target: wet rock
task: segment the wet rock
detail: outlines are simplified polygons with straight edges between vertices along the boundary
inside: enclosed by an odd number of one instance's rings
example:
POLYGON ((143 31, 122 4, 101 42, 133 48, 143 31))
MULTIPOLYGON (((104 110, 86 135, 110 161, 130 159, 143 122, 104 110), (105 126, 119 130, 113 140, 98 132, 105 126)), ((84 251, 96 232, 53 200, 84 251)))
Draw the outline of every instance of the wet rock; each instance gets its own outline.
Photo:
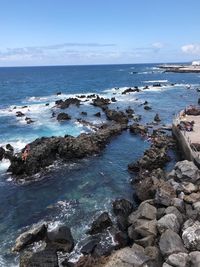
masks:
POLYGON ((134 112, 134 110, 133 109, 129 107, 129 109, 128 107, 125 111, 128 115, 129 117, 133 117, 132 116, 134 112))
POLYGON ((125 247, 129 244, 130 240, 128 236, 127 232, 119 231, 116 234, 115 232, 114 239, 117 244, 117 245, 114 247, 118 249, 121 248, 125 247))
POLYGON ((35 122, 31 119, 32 118, 27 117, 25 119, 27 124, 30 124, 35 122))
POLYGON ((185 253, 186 252, 187 252, 183 244, 183 242, 179 235, 171 230, 167 230, 161 235, 159 243, 159 247, 161 252, 164 257, 173 254, 181 252, 185 253))
POLYGON ((8 144, 6 145, 6 149, 10 151, 10 152, 14 152, 14 149, 12 145, 8 144))
POLYGON ((61 92, 57 92, 56 95, 61 95, 62 93, 61 92))
POLYGON ((122 94, 123 95, 127 94, 128 93, 136 92, 140 92, 140 89, 137 87, 133 88, 129 88, 123 91, 122 94))
POLYGON ((161 87, 161 84, 159 83, 155 83, 154 85, 153 83, 153 87, 161 87))
MULTIPOLYGON (((64 137, 45 137, 36 139, 35 141, 29 144, 31 149, 28 156, 26 162, 23 161, 20 153, 12 157, 10 166, 9 171, 16 175, 16 179, 22 175, 26 175, 29 176, 38 172, 48 166, 52 164, 56 159, 60 158, 66 161, 83 158, 100 152, 110 140, 114 136, 121 133, 128 126, 115 123, 102 125, 97 132, 89 134, 82 134, 77 137, 68 136, 64 137)), ((26 176, 24 177, 26 180, 26 176)))
POLYGON ((20 267, 58 267, 58 258, 56 252, 46 249, 45 250, 37 252, 32 252, 28 251, 21 255, 20 258, 20 267))
POLYGON ((76 98, 69 98, 65 100, 57 100, 55 103, 58 108, 65 109, 69 107, 70 105, 74 105, 78 107, 80 106, 80 100, 76 98))
POLYGON ((88 254, 92 254, 94 250, 99 243, 100 242, 100 238, 96 237, 90 237, 88 240, 88 238, 84 241, 84 245, 83 243, 81 250, 81 253, 85 255, 88 254))
POLYGON ((148 128, 142 125, 140 125, 136 123, 135 123, 129 126, 129 128, 131 133, 134 134, 147 134, 148 132, 148 128))
POLYGON ((111 100, 113 102, 117 102, 116 98, 114 97, 112 97, 111 100))
POLYGON ((152 108, 150 106, 146 105, 144 107, 145 110, 151 110, 152 108))
POLYGON ((93 105, 101 108, 105 108, 106 106, 110 104, 110 99, 106 99, 102 97, 101 98, 97 95, 98 96, 94 99, 93 100, 93 105))
POLYGON ((182 237, 185 247, 191 250, 200 250, 200 223, 199 221, 195 221, 195 222, 184 230, 183 231, 182 237))
POLYGON ((173 266, 180 267, 188 267, 188 254, 186 253, 176 253, 178 254, 173 254, 168 257, 166 261, 166 263, 167 263, 173 266))
POLYGON ((108 213, 107 212, 103 212, 98 218, 94 220, 91 226, 90 230, 87 231, 87 234, 93 235, 94 234, 100 233, 104 230, 110 226, 112 226, 112 222, 110 218, 108 213))
POLYGON ((46 103, 45 106, 49 106, 49 103, 46 103))
POLYGON ((47 231, 47 226, 44 224, 37 226, 21 234, 16 240, 15 245, 12 249, 13 252, 18 252, 25 248, 29 245, 35 242, 37 242, 44 239, 46 235, 47 231))
POLYGON ((2 147, 0 147, 0 162, 4 157, 5 153, 5 149, 2 147))
POLYGON ((46 239, 47 247, 51 249, 52 250, 59 251, 70 252, 73 250, 74 246, 74 241, 72 236, 71 231, 68 227, 63 225, 64 226, 58 226, 54 229, 50 231, 47 232, 47 237, 46 239))
POLYGON ((101 113, 99 112, 98 112, 94 114, 94 116, 99 117, 101 117, 101 113))
POLYGON ((16 113, 16 117, 22 117, 26 115, 20 111, 17 111, 16 113))
POLYGON ((81 115, 86 116, 87 116, 87 112, 83 111, 82 110, 81 115))
POLYGON ((162 234, 165 230, 169 229, 177 233, 179 232, 180 228, 180 224, 176 215, 171 213, 172 214, 167 214, 160 219, 157 223, 157 227, 160 234, 162 234))
POLYGON ((57 117, 58 122, 59 121, 69 120, 72 118, 66 113, 59 113, 57 117))
POLYGON ((112 120, 118 123, 123 124, 127 124, 128 122, 128 118, 126 114, 122 111, 118 111, 109 109, 108 108, 104 110, 105 113, 108 120, 112 120))
POLYGON ((154 121, 158 122, 162 121, 161 120, 159 116, 159 114, 156 114, 154 118, 154 121))
POLYGON ((119 215, 127 217, 132 211, 133 209, 133 204, 129 201, 125 199, 118 199, 114 201, 112 205, 113 205, 113 211, 116 216, 119 215))

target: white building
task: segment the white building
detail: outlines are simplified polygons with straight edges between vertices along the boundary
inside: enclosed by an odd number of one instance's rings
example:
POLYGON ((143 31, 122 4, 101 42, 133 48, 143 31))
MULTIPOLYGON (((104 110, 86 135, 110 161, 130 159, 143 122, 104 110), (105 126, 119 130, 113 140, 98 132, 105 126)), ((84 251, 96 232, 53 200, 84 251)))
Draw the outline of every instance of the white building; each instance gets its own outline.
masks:
POLYGON ((192 66, 200 66, 200 61, 193 61, 192 64, 192 66))

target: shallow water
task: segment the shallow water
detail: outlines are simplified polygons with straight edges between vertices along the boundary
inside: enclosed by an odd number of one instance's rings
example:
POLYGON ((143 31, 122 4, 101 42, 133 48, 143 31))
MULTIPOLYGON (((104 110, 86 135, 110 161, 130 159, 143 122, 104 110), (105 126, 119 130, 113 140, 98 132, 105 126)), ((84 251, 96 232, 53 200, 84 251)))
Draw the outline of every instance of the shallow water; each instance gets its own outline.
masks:
MULTIPOLYGON (((142 115, 142 123, 151 122, 158 112, 164 124, 171 124, 173 116, 187 105, 196 103, 199 96, 196 90, 199 85, 199 74, 189 74, 163 73, 153 65, 108 65, 106 66, 78 66, 56 67, 10 68, 0 68, 0 121, 1 125, 0 136, 0 145, 11 144, 15 147, 16 151, 22 149, 26 144, 41 136, 55 136, 69 134, 76 136, 82 132, 88 132, 92 130, 77 122, 76 118, 82 118, 95 123, 105 122, 105 116, 98 118, 93 115, 100 109, 92 107, 89 102, 82 102, 81 108, 71 107, 66 111, 73 117, 70 122, 58 123, 55 118, 51 118, 52 111, 59 112, 54 107, 54 100, 82 94, 97 93, 105 97, 115 97, 118 101, 110 107, 123 109, 128 106, 132 107, 136 113, 142 115), (137 86, 142 87, 146 85, 150 86, 149 90, 124 95, 120 94, 126 87, 137 86), (24 117, 16 119, 15 112, 20 110, 36 122, 27 126, 24 117), (146 112, 141 105, 146 99, 153 109, 146 112), (166 85, 160 88, 152 87, 153 82, 166 85), (80 111, 84 111, 88 113, 87 117, 81 116, 80 111), (187 89, 186 84, 192 84, 191 89, 187 89), (57 96, 56 92, 62 91, 62 95, 57 96), (29 108, 22 108, 25 104, 29 108), (176 83, 175 87, 170 85, 176 83), (44 105, 49 102, 49 106, 44 105)), ((149 146, 147 142, 126 132, 120 136, 114 138, 101 154, 87 159, 64 165, 56 164, 44 175, 43 179, 28 185, 17 185, 12 182, 12 177, 5 172, 10 162, 4 160, 0 165, 0 266, 13 266, 19 261, 16 257, 10 254, 10 249, 17 235, 33 224, 42 221, 52 221, 53 226, 60 222, 64 222, 71 227, 75 239, 79 240, 84 237, 84 233, 94 216, 104 210, 111 210, 111 202, 118 197, 132 198, 133 193, 129 184, 130 176, 127 170, 127 164, 141 157, 145 149, 149 146)), ((172 168, 172 164, 167 167, 172 168)))

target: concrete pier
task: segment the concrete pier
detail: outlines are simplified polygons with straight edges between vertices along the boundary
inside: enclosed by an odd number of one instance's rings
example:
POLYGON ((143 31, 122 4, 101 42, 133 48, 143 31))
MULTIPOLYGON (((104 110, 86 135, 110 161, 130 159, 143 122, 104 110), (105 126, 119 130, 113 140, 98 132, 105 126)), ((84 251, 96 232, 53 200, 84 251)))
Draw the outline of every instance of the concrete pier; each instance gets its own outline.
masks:
POLYGON ((181 113, 177 115, 173 122, 172 126, 172 130, 173 134, 177 140, 184 155, 186 159, 194 162, 199 169, 200 167, 200 151, 197 150, 195 144, 200 147, 200 115, 195 116, 193 115, 188 115, 182 116, 183 112, 183 110, 181 113), (181 121, 189 122, 194 121, 193 130, 193 131, 180 130, 179 126, 181 121))

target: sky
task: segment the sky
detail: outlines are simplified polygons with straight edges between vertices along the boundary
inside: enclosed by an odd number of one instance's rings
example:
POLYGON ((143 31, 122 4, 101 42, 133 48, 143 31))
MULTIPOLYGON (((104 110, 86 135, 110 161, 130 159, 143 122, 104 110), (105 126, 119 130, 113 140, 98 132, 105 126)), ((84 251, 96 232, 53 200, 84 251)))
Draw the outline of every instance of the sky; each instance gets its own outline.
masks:
POLYGON ((0 66, 29 66, 52 65, 74 65, 97 64, 150 63, 179 62, 186 62, 200 59, 200 24, 199 20, 200 0, 0 0, 0 66))

